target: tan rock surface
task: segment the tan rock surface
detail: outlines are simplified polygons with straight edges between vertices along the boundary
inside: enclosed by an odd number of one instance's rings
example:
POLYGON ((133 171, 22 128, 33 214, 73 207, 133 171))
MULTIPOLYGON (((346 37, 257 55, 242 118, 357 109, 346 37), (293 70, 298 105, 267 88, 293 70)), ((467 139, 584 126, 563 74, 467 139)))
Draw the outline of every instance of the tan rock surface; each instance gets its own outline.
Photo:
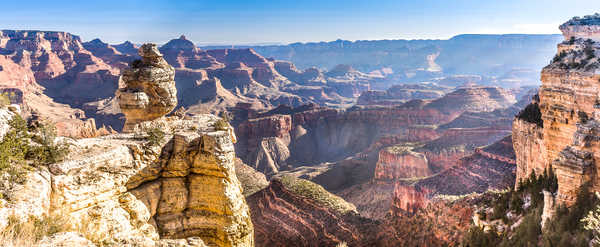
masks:
MULTIPOLYGON (((161 118, 144 124, 163 126, 163 130, 174 135, 168 135, 158 146, 151 146, 136 134, 121 134, 95 138, 72 140, 71 153, 65 162, 50 165, 48 170, 41 169, 31 173, 27 183, 10 191, 9 200, 2 203, 0 222, 5 226, 6 216, 16 213, 26 219, 29 215, 64 214, 73 224, 74 229, 88 233, 93 233, 91 241, 112 246, 229 246, 253 246, 253 228, 248 207, 242 194, 242 188, 235 174, 233 144, 229 131, 215 130, 214 125, 218 118, 211 115, 201 115, 183 120, 161 118)), ((49 243, 62 243, 67 240, 50 238, 49 243)))
MULTIPOLYGON (((592 191, 600 191, 600 180, 597 176, 600 165, 600 140, 598 136, 598 120, 600 116, 600 88, 597 84, 600 80, 598 52, 600 48, 600 15, 577 17, 560 26, 566 40, 558 45, 558 53, 551 63, 542 70, 542 85, 539 92, 539 110, 522 111, 514 121, 513 133, 515 140, 514 145, 517 158, 517 180, 521 179, 533 172, 540 174, 544 168, 554 168, 558 181, 558 191, 556 197, 557 203, 571 205, 575 200, 577 193, 586 182, 591 181, 592 191)), ((537 102, 533 102, 531 106, 537 107, 537 102)))

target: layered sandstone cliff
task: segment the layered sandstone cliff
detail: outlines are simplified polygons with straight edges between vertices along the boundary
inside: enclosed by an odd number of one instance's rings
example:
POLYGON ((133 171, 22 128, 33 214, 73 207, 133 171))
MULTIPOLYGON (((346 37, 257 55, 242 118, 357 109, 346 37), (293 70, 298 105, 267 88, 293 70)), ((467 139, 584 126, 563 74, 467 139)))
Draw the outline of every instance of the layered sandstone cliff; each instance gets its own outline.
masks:
POLYGON ((545 169, 552 168, 557 175, 559 186, 557 196, 558 203, 565 203, 569 205, 573 203, 577 192, 583 184, 589 182, 594 190, 598 190, 600 180, 596 179, 593 171, 597 169, 595 130, 594 124, 599 116, 597 112, 600 92, 597 85, 600 78, 598 71, 600 64, 598 59, 600 24, 598 15, 574 18, 559 27, 567 40, 558 45, 558 53, 551 63, 542 70, 542 84, 539 94, 539 102, 534 102, 516 118, 513 130, 515 151, 517 155, 518 166, 517 179, 521 179, 533 172, 539 173, 545 169))

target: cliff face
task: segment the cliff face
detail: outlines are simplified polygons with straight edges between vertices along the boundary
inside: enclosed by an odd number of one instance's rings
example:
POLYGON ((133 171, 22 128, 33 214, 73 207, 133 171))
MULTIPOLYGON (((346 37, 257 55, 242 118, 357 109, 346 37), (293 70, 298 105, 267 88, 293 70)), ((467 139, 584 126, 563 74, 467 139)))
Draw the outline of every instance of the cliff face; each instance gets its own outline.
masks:
POLYGON ((429 169, 428 161, 425 155, 421 153, 412 152, 409 147, 394 147, 380 150, 374 178, 380 180, 392 180, 402 178, 424 177, 429 175, 433 172, 429 169))
POLYGON ((25 219, 31 215, 35 216, 61 214, 74 224, 75 229, 82 229, 86 232, 95 232, 97 239, 90 240, 111 245, 139 245, 146 246, 173 243, 178 238, 183 246, 201 243, 217 246, 253 246, 253 229, 248 208, 242 195, 242 189, 234 170, 234 149, 229 132, 216 130, 212 127, 217 118, 211 115, 201 115, 187 120, 165 119, 146 124, 159 126, 173 135, 154 146, 131 135, 116 135, 72 141, 71 153, 65 162, 57 163, 31 172, 27 181, 23 186, 16 186, 11 190, 2 192, 9 196, 3 200, 1 225, 5 226, 10 215, 25 219))
POLYGON ((518 142, 514 142, 518 165, 517 179, 521 179, 528 174, 534 171, 539 174, 545 168, 553 168, 557 174, 559 186, 557 196, 558 202, 569 205, 574 202, 575 195, 581 185, 590 180, 593 190, 599 190, 598 180, 593 175, 598 166, 595 155, 596 151, 594 124, 598 116, 597 107, 599 100, 597 96, 600 90, 597 86, 600 76, 597 71, 600 66, 598 59, 598 50, 600 46, 598 42, 599 29, 598 16, 587 16, 583 18, 575 18, 559 27, 567 40, 558 45, 558 54, 551 63, 542 70, 542 84, 539 94, 539 111, 537 102, 533 102, 529 111, 523 111, 515 121, 513 132, 518 142))

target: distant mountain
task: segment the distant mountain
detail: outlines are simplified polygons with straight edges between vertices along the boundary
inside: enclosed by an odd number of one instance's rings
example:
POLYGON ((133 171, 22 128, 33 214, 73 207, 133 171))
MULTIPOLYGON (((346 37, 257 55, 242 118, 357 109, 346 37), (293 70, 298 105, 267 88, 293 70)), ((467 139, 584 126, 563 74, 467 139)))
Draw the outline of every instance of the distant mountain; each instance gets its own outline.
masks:
POLYGON ((391 40, 357 41, 338 40, 330 42, 302 43, 295 43, 287 45, 253 46, 234 46, 238 48, 251 48, 263 56, 292 62, 300 69, 315 67, 329 70, 340 64, 347 64, 362 72, 377 72, 385 68, 393 70, 393 76, 399 80, 410 81, 426 80, 444 75, 469 74, 476 74, 490 77, 509 83, 515 80, 515 74, 519 74, 519 80, 529 79, 529 83, 537 83, 540 69, 551 59, 555 52, 556 44, 560 42, 562 36, 557 34, 545 35, 513 34, 497 35, 463 34, 447 40, 391 40))

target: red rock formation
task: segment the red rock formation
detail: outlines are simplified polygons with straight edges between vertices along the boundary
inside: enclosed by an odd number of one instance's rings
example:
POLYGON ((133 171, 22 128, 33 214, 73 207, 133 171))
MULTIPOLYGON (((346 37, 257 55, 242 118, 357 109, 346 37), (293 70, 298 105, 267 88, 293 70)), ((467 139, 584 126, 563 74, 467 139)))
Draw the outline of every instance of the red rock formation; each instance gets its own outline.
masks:
POLYGON ((79 136, 95 132, 93 120, 88 120, 82 110, 71 108, 96 99, 111 96, 117 88, 117 81, 118 69, 104 62, 85 49, 79 37, 62 32, 22 31, 0 31, 0 68, 0 80, 3 81, 1 87, 16 88, 23 92, 23 107, 25 116, 34 115, 58 123, 58 131, 60 135, 79 136), (69 104, 61 104, 55 101, 69 104))
POLYGON ((374 179, 381 180, 392 180, 402 178, 406 178, 423 177, 431 175, 431 171, 428 165, 428 161, 424 154, 413 152, 411 147, 395 147, 384 149, 380 151, 375 171, 374 179))
POLYGON ((426 178, 415 183, 415 187, 425 188, 433 194, 456 195, 462 195, 474 192, 481 193, 489 189, 503 189, 513 186, 514 182, 516 166, 510 137, 507 137, 491 145, 481 148, 477 148, 474 154, 464 157, 457 161, 457 164, 433 176, 426 178))
POLYGON ((406 213, 413 214, 417 212, 420 209, 426 206, 428 202, 427 197, 430 192, 424 189, 417 187, 410 186, 404 185, 400 183, 396 183, 394 189, 393 196, 393 200, 391 208, 391 212, 392 216, 399 216, 406 213))
POLYGON ((401 210, 393 217, 388 218, 382 223, 377 236, 379 246, 459 246, 461 240, 463 235, 470 227, 473 213, 473 198, 466 198, 454 201, 437 200, 428 203, 426 207, 417 210, 412 213, 407 213, 401 210))

